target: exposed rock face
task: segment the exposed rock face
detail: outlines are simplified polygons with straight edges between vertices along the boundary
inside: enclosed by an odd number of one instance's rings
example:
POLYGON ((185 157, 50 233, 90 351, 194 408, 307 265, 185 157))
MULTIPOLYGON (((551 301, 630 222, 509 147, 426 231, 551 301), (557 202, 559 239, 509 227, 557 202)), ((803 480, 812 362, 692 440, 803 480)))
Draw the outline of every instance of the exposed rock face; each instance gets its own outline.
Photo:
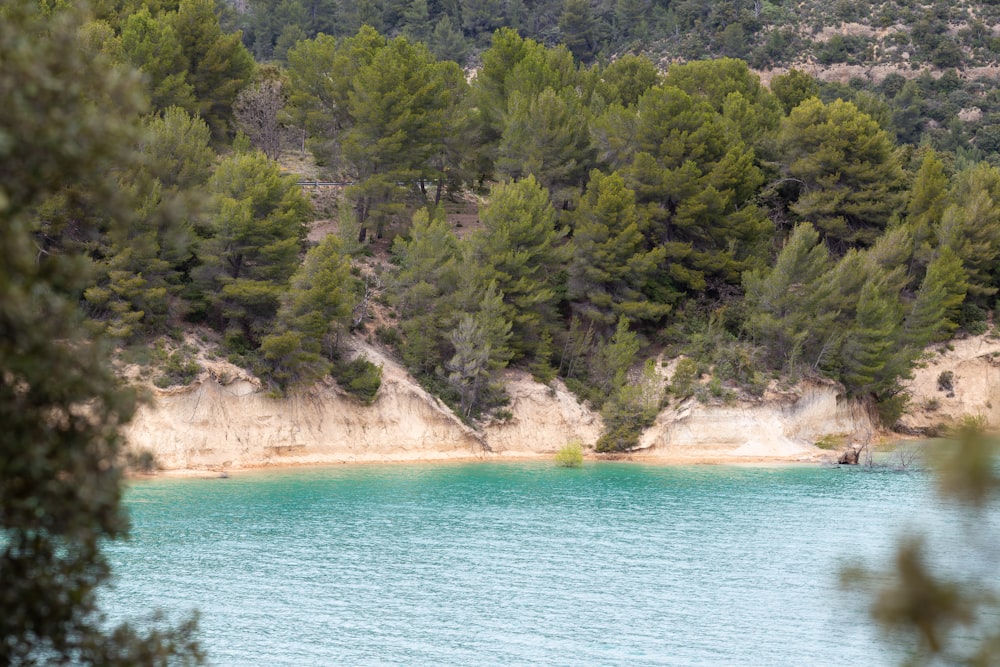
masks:
POLYGON ((854 440, 870 438, 875 428, 868 413, 858 401, 844 399, 835 383, 803 382, 792 391, 782 393, 770 392, 760 401, 755 403, 741 402, 730 406, 704 405, 691 400, 661 412, 653 426, 644 433, 640 444, 651 453, 681 459, 730 458, 736 459, 759 458, 802 460, 819 460, 829 456, 812 444, 824 436, 838 435, 854 440))
MULTIPOLYGON (((485 425, 477 431, 464 424, 447 407, 416 384, 400 365, 369 346, 359 344, 358 352, 383 368, 383 383, 374 405, 363 406, 331 384, 320 384, 282 399, 270 397, 253 378, 223 364, 212 366, 191 386, 154 392, 154 403, 141 408, 126 433, 132 448, 152 452, 160 466, 169 469, 217 469, 272 465, 460 459, 474 457, 549 456, 572 439, 592 447, 603 429, 600 416, 579 403, 559 381, 545 387, 525 373, 511 370, 504 378, 511 399, 509 419, 485 425)), ((866 412, 855 403, 842 399, 835 384, 807 383, 790 392, 769 394, 758 402, 710 406, 692 401, 664 410, 641 440, 642 454, 676 461, 772 459, 816 460, 830 455, 811 444, 824 435, 841 435, 858 440, 874 431, 866 412)))
POLYGON ((512 415, 508 421, 491 423, 482 429, 485 438, 491 450, 498 453, 525 455, 555 452, 572 440, 577 440, 584 446, 593 446, 603 430, 603 423, 600 415, 580 404, 574 395, 568 391, 561 381, 555 380, 550 388, 536 382, 526 373, 513 371, 507 373, 504 379, 507 391, 511 398, 510 411, 512 415))
POLYGON ((929 352, 924 362, 914 371, 913 379, 905 385, 911 396, 908 412, 900 420, 900 425, 910 432, 918 433, 937 429, 940 425, 952 423, 966 416, 982 416, 992 428, 1000 428, 1000 340, 985 335, 954 340, 929 352), (938 384, 942 373, 952 373, 949 382, 943 387, 938 384))
POLYGON ((383 367, 383 385, 373 406, 363 406, 333 385, 319 385, 283 398, 272 398, 250 378, 242 376, 224 382, 206 372, 192 386, 154 392, 154 404, 141 408, 126 433, 132 448, 151 451, 162 468, 214 468, 290 464, 439 459, 479 456, 486 450, 483 439, 460 421, 446 406, 419 387, 399 366, 384 358, 375 358, 383 367))

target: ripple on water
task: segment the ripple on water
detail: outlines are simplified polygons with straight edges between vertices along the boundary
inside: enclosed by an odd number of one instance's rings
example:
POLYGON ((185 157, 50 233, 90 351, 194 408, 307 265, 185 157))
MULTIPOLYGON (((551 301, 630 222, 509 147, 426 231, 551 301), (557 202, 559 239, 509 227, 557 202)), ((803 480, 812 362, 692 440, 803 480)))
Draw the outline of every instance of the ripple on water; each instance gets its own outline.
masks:
POLYGON ((816 468, 662 467, 626 464, 593 464, 571 471, 540 463, 337 467, 236 475, 226 480, 152 480, 133 483, 126 496, 133 520, 132 540, 109 548, 118 579, 103 601, 114 620, 160 607, 173 613, 199 609, 202 642, 215 665, 549 664, 570 665, 891 665, 897 656, 858 616, 859 606, 838 589, 837 572, 843 562, 886 560, 899 533, 907 525, 943 526, 953 517, 929 492, 927 479, 920 474, 882 475, 816 468))

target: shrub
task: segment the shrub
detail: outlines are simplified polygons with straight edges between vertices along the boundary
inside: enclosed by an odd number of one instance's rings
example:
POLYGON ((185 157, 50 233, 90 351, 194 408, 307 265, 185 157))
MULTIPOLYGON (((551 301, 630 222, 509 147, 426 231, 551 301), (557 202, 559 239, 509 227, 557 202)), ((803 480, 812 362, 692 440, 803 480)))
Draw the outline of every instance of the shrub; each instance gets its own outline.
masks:
POLYGON ((582 446, 579 441, 575 440, 569 442, 558 451, 555 456, 555 461, 558 466, 570 468, 582 466, 583 460, 583 455, 582 446))
POLYGON ((937 378, 937 386, 939 391, 946 392, 952 392, 954 389, 954 373, 951 371, 942 371, 937 378))
POLYGON ((189 385, 201 371, 201 367, 197 361, 181 350, 177 350, 163 357, 161 372, 154 380, 154 385, 162 389, 174 385, 189 385))
POLYGON ((979 414, 974 415, 966 414, 961 417, 958 422, 948 429, 948 433, 951 437, 960 438, 967 438, 983 434, 988 430, 988 423, 985 415, 979 414))
POLYGON ((656 418, 658 407, 646 405, 641 396, 641 388, 627 386, 620 389, 618 393, 609 400, 602 411, 605 423, 605 430, 596 443, 595 450, 599 452, 624 452, 636 447, 643 430, 652 425, 656 418))
POLYGON ((383 325, 376 326, 375 332, 376 338, 383 344, 387 346, 397 348, 401 345, 402 339, 398 329, 383 325))
POLYGON ((905 411, 909 401, 909 395, 903 392, 897 394, 879 399, 877 406, 877 413, 882 424, 890 427, 896 424, 905 411))
POLYGON ((698 365, 693 359, 687 358, 679 360, 671 379, 670 388, 670 392, 680 399, 685 399, 693 395, 698 374, 698 365))
POLYGON ((381 367, 375 365, 365 359, 359 357, 353 361, 345 363, 341 362, 335 363, 332 372, 334 378, 340 387, 366 405, 373 403, 381 384, 382 372, 381 367))
POLYGON ((987 317, 987 313, 981 308, 975 304, 969 303, 962 303, 959 319, 959 325, 963 330, 972 335, 979 335, 984 333, 988 330, 987 317))

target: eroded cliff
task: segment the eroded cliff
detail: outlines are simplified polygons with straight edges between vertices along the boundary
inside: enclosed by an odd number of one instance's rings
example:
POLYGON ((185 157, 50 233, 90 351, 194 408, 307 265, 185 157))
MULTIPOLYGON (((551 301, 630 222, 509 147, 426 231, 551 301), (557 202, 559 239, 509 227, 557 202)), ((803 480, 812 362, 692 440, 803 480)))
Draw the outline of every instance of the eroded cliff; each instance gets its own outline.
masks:
MULTIPOLYGON (((150 452, 164 469, 225 469, 277 465, 548 456, 572 439, 591 447, 602 431, 601 416, 580 403, 559 381, 543 386, 521 371, 510 371, 503 377, 511 399, 508 418, 472 429, 417 384, 400 365, 374 347, 358 343, 357 352, 383 368, 383 384, 373 405, 363 406, 330 382, 280 398, 270 396, 255 379, 222 362, 205 363, 206 370, 191 386, 153 391, 153 400, 141 408, 126 432, 131 449, 150 452)), ((830 455, 811 444, 824 436, 837 435, 851 441, 870 437, 874 428, 866 412, 855 402, 843 398, 835 384, 811 382, 784 392, 769 392, 763 399, 708 406, 693 400, 666 408, 642 437, 640 455, 679 461, 738 461, 750 459, 817 460, 830 455)))

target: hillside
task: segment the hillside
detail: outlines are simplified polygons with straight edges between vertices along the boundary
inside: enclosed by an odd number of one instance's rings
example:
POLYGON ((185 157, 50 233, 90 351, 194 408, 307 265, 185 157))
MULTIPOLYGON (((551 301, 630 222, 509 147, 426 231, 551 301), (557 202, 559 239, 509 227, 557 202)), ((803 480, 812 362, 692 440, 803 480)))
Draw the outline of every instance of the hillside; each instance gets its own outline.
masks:
POLYGON ((380 345, 419 387, 464 424, 503 422, 513 409, 512 372, 547 386, 557 381, 603 420, 595 449, 620 453, 635 450, 666 407, 761 400, 777 387, 833 383, 892 428, 906 404, 908 379, 928 344, 988 333, 1000 283, 1000 134, 991 82, 975 79, 976 67, 993 68, 990 7, 882 3, 877 6, 761 3, 618 3, 613 9, 579 0, 526 6, 479 4, 319 4, 248 2, 221 13, 210 0, 153 8, 101 5, 82 31, 86 51, 144 75, 135 81, 150 110, 125 122, 134 159, 103 175, 122 199, 115 216, 92 204, 96 186, 80 182, 46 194, 30 211, 39 257, 84 255, 91 269, 78 297, 89 331, 109 339, 122 363, 135 363, 161 387, 198 377, 197 345, 179 344, 192 329, 223 360, 258 380, 263 396, 290 397, 317 386, 338 387, 362 403, 376 401, 387 368, 352 353, 351 340, 380 345), (761 60, 758 50, 784 33, 792 41, 786 55, 761 60), (457 61, 440 49, 450 29, 469 50, 457 61))
MULTIPOLYGON (((558 379, 547 386, 518 371, 508 371, 502 379, 510 398, 507 416, 470 427, 416 383, 398 363, 375 346, 354 339, 354 352, 381 367, 383 382, 372 405, 365 406, 328 381, 277 398, 262 389, 260 381, 228 363, 201 356, 202 372, 189 384, 160 389, 150 386, 151 402, 143 407, 126 431, 129 455, 138 461, 144 455, 164 470, 220 471, 251 467, 356 462, 377 462, 550 457, 567 442, 578 441, 592 452, 603 429, 601 414, 580 403, 558 379)), ((873 439, 875 429, 861 404, 847 400, 834 384, 806 382, 783 391, 770 392, 761 399, 703 402, 691 399, 663 411, 643 435, 640 448, 631 455, 642 459, 676 463, 831 460, 832 454, 813 447, 815 442, 832 438, 847 444, 873 439)))

